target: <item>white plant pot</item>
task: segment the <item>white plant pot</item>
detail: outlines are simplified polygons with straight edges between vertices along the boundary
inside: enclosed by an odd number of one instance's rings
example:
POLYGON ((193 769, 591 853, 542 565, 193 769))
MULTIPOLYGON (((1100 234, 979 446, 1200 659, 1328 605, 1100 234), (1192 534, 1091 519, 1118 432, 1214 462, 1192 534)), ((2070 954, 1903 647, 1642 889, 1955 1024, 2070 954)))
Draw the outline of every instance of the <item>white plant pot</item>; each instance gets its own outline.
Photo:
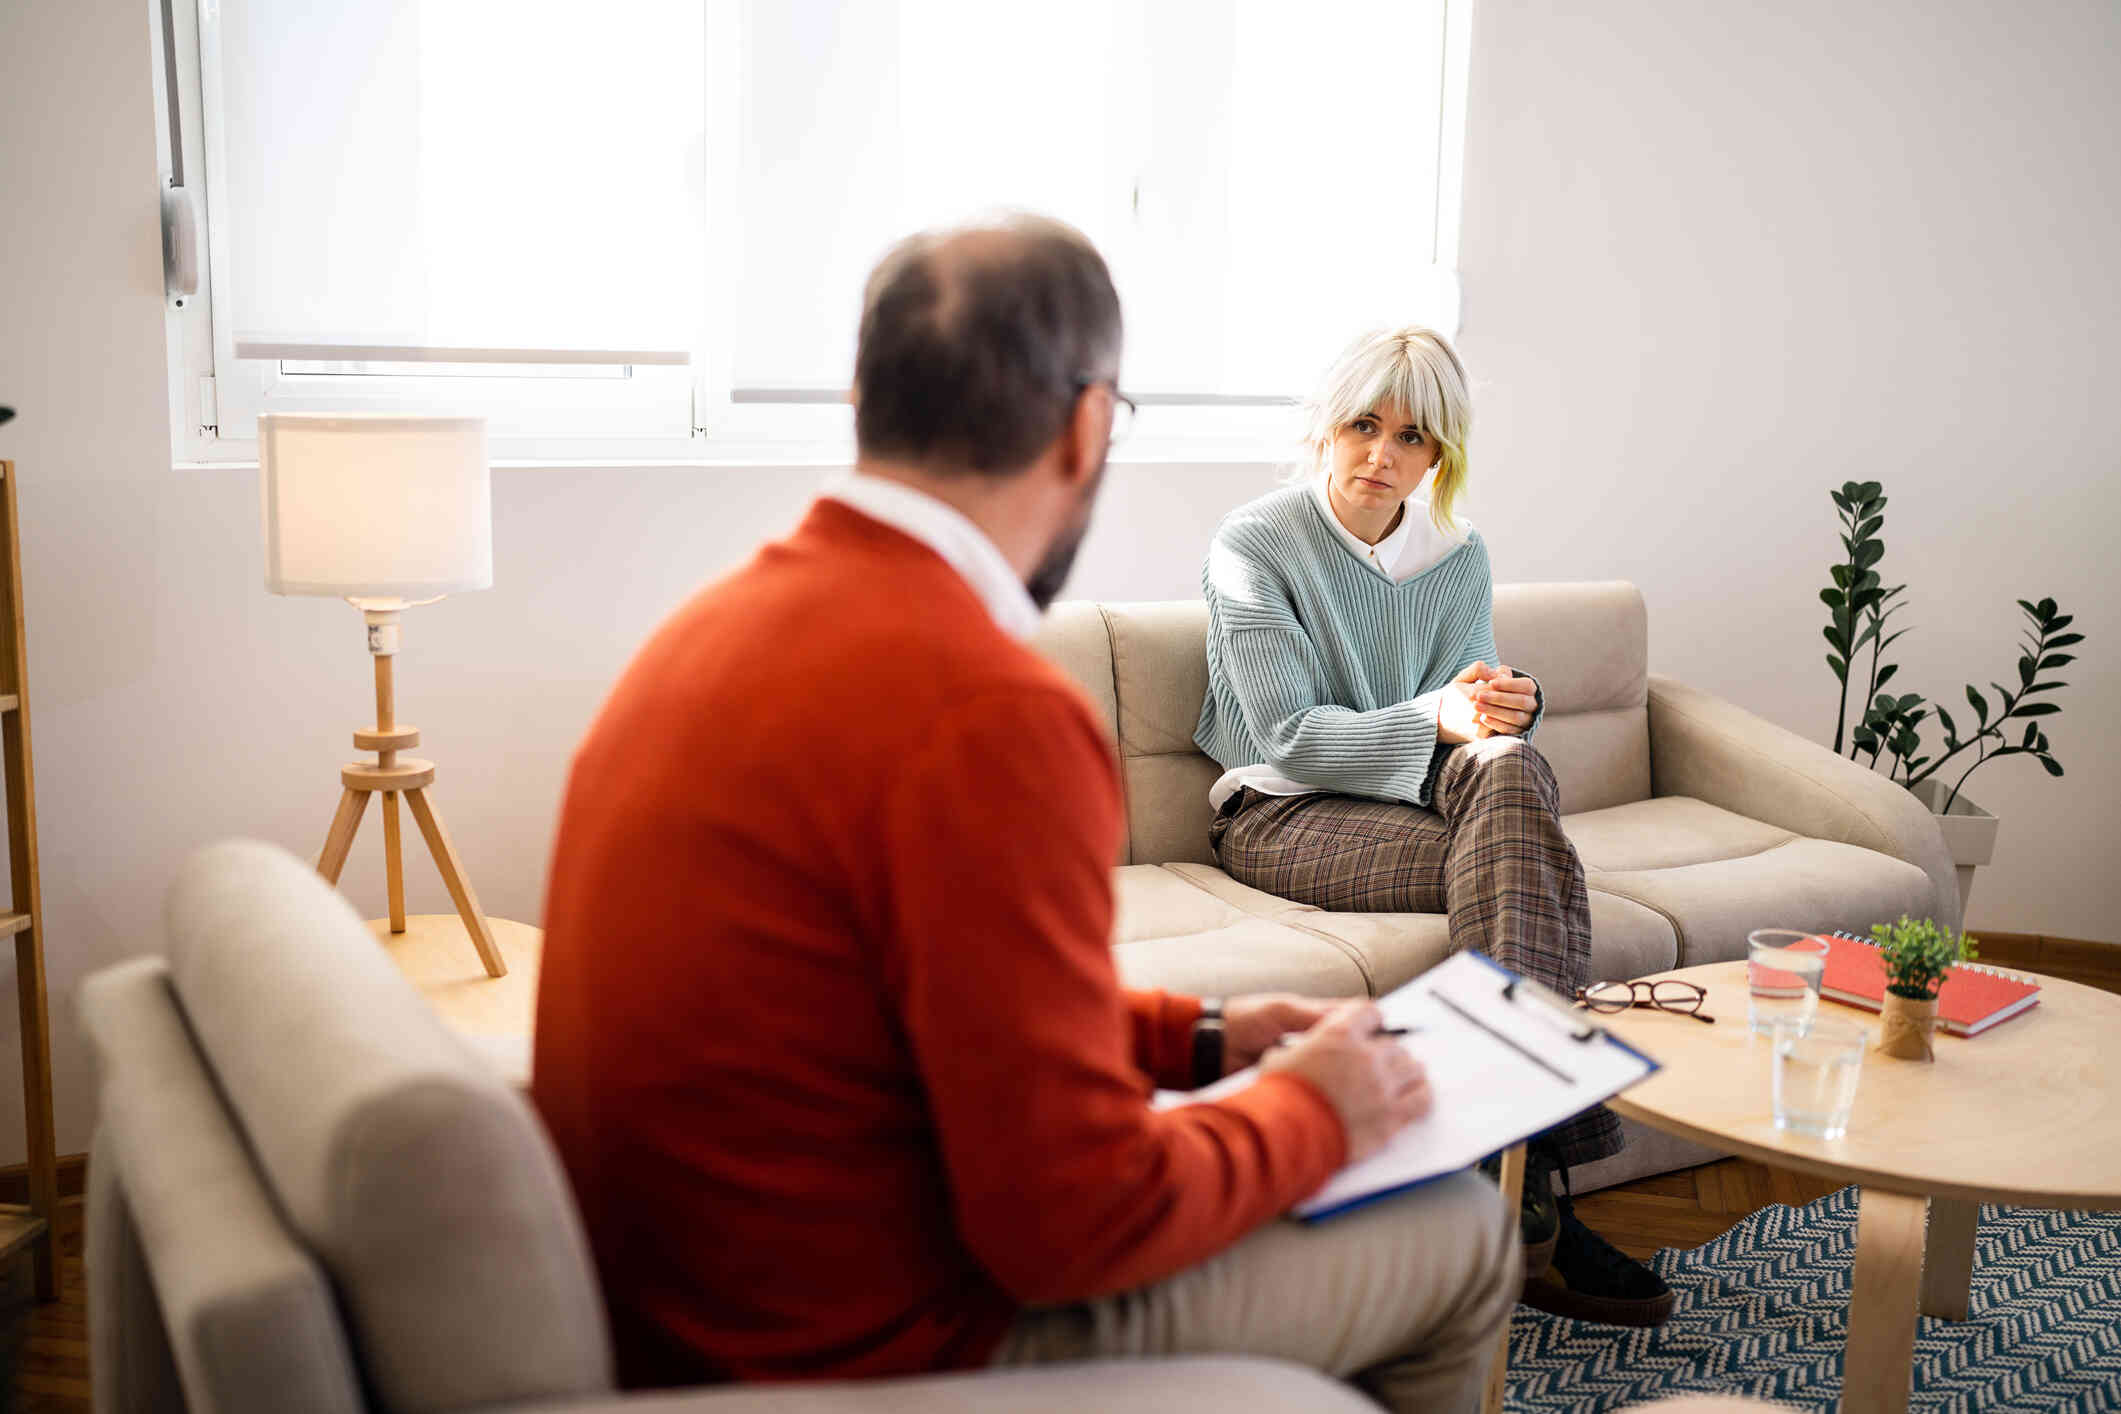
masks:
POLYGON ((1962 913, 1963 926, 1975 868, 1992 860, 1999 823, 1998 819, 1971 801, 1962 791, 1946 815, 1938 811, 1949 792, 1950 785, 1934 776, 1909 788, 1911 793, 1927 807, 1937 821, 1956 869, 1962 913))

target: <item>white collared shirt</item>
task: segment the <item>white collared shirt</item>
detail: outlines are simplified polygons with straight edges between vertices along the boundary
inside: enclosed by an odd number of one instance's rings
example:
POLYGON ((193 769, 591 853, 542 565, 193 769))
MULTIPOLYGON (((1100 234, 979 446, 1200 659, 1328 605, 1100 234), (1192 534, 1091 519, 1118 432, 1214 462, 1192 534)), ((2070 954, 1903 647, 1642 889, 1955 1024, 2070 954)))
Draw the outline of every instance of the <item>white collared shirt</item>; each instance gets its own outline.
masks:
POLYGON ((989 537, 973 521, 939 499, 897 481, 858 472, 831 485, 821 493, 922 543, 949 564, 971 587, 999 626, 1019 641, 1031 637, 1043 617, 1021 579, 989 537))
POLYGON ((1314 480, 1313 490, 1329 523, 1354 555, 1392 583, 1404 582, 1438 563, 1465 542, 1465 523, 1460 521, 1458 530, 1450 535, 1438 530, 1430 514, 1430 503, 1426 495, 1411 496, 1403 505, 1397 526, 1374 546, 1366 544, 1343 525, 1331 504, 1326 473, 1314 480))

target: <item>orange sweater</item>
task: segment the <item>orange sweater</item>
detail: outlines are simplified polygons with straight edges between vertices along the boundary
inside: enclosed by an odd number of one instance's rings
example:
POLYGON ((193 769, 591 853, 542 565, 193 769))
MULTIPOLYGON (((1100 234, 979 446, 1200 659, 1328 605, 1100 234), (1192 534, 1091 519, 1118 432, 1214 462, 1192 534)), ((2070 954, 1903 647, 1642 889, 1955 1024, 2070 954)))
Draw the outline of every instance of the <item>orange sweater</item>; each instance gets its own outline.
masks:
POLYGON ((829 499, 792 533, 695 598, 652 638, 620 681, 576 756, 551 867, 532 1094, 556 1142, 588 1225, 627 1385, 888 1374, 983 1364, 1020 1305, 1086 1298, 1155 1281, 1208 1257, 1315 1189, 1343 1160, 1344 1134, 1320 1092, 1293 1076, 1271 1076, 1227 1103, 1152 1112, 1150 1082, 1185 1085, 1194 999, 1121 990, 1112 965, 1110 868, 1121 830, 1119 781, 1099 722, 1066 677, 998 629, 967 584, 926 546, 829 499))

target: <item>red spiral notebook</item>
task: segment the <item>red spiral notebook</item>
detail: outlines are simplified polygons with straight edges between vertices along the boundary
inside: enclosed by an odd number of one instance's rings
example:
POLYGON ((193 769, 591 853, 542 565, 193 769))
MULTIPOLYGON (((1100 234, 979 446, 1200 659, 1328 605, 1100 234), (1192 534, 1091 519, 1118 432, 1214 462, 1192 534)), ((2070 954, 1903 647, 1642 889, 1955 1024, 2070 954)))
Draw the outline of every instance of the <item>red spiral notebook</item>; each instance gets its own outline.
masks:
MULTIPOLYGON (((1938 994, 1938 1015, 1942 1028, 1954 1035, 1973 1036, 2038 1005, 2040 985, 2010 973, 1965 962, 1952 965, 1938 994)), ((1829 945, 1821 989, 1824 997, 1873 1010, 1881 1010, 1887 977, 1878 947, 1867 939, 1844 933, 1814 935, 1829 945)))

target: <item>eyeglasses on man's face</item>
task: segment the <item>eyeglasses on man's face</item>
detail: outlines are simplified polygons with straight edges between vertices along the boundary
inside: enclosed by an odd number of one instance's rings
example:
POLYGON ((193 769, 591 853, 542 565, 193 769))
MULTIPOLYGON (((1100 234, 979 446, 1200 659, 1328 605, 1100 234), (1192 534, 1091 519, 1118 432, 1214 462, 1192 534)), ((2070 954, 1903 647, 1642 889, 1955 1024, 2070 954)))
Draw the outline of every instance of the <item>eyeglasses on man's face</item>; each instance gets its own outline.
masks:
POLYGON ((1600 982, 1576 990, 1577 1003, 1599 1013, 1616 1013, 1634 1007, 1650 1008, 1687 1015, 1704 1022, 1713 1023, 1715 1019, 1699 1010, 1706 998, 1706 989, 1697 984, 1674 979, 1652 981, 1622 981, 1600 982))
POLYGON ((1138 411, 1135 401, 1118 390, 1116 383, 1113 379, 1080 377, 1074 381, 1078 393, 1093 386, 1106 386, 1111 390, 1113 399, 1112 426, 1109 441, 1114 445, 1121 443, 1132 430, 1138 411))

